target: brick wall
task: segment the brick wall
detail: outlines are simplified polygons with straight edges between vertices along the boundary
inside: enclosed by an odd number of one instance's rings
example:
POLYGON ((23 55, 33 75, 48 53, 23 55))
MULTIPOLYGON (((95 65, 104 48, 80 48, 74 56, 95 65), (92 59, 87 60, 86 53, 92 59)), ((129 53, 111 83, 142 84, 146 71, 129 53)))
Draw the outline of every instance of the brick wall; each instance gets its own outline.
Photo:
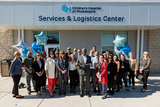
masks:
MULTIPOLYGON (((13 34, 12 30, 11 30, 0 28, 0 60, 6 59, 10 59, 13 58, 13 48, 11 47, 13 44, 13 36, 12 32, 13 34)), ((0 73, 1 71, 1 65, 0 67, 0 73)))
POLYGON ((150 30, 149 33, 149 41, 148 48, 149 54, 151 58, 152 64, 151 62, 150 70, 151 68, 151 73, 160 73, 160 29, 155 29, 157 30, 150 30))

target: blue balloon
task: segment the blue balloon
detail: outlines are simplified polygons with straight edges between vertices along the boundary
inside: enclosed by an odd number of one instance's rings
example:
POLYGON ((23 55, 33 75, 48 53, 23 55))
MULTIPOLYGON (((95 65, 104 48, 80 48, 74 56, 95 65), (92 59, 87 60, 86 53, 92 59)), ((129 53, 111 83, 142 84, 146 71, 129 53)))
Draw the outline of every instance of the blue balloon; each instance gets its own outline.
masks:
POLYGON ((117 35, 115 40, 113 42, 117 48, 120 48, 125 46, 124 41, 125 43, 125 37, 121 37, 118 35, 117 35))
POLYGON ((27 48, 23 48, 22 50, 22 54, 24 57, 28 57, 27 56, 28 49, 27 48))
POLYGON ((35 35, 35 37, 37 41, 37 45, 46 45, 47 43, 48 37, 46 37, 43 31, 39 34, 37 35, 35 35))
POLYGON ((42 45, 37 45, 37 42, 35 42, 31 45, 31 49, 34 54, 38 53, 37 52, 41 53, 44 49, 44 46, 42 45))
POLYGON ((121 52, 116 55, 118 56, 119 58, 121 54, 124 54, 126 58, 129 58, 129 54, 131 51, 131 50, 130 46, 125 44, 125 46, 118 49, 118 50, 121 52))

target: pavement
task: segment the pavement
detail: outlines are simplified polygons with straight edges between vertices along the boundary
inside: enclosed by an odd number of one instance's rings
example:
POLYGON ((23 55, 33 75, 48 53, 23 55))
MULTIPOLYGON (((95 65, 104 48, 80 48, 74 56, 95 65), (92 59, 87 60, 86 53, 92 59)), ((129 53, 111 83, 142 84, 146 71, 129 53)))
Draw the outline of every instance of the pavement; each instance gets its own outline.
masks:
MULTIPOLYGON (((135 89, 134 91, 131 87, 128 93, 124 88, 119 91, 121 92, 114 92, 116 93, 112 96, 108 94, 106 99, 102 100, 101 96, 97 96, 97 93, 93 93, 92 86, 91 84, 91 96, 90 98, 85 95, 82 99, 79 95, 79 87, 76 88, 76 94, 69 93, 69 84, 67 87, 67 96, 60 96, 58 95, 58 91, 57 89, 55 94, 53 98, 51 98, 47 90, 44 93, 44 94, 39 97, 38 97, 34 91, 29 95, 28 96, 26 88, 23 88, 19 89, 19 93, 24 96, 26 96, 22 99, 17 99, 12 97, 12 95, 11 91, 13 86, 13 82, 11 77, 1 77, 0 75, 0 107, 160 107, 160 74, 150 74, 149 78, 148 79, 148 86, 147 91, 142 93, 140 90, 141 90, 142 86, 142 82, 136 79, 135 89)), ((21 78, 21 82, 25 82, 25 78, 21 78)))

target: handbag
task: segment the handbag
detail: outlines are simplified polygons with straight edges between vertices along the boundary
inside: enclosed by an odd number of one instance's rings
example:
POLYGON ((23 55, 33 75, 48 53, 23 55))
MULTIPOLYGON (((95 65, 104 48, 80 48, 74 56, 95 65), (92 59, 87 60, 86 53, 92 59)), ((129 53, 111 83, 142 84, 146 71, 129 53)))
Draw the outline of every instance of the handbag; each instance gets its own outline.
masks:
POLYGON ((136 78, 141 81, 143 81, 143 77, 142 73, 137 73, 136 78))

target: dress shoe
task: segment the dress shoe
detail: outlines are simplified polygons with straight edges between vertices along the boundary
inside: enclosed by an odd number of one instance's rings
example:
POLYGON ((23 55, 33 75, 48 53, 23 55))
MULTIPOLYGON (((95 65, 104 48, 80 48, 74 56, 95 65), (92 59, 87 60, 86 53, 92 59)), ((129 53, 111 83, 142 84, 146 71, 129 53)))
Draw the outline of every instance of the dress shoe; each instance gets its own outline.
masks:
POLYGON ((83 97, 83 94, 80 94, 80 97, 83 97))
POLYGON ((31 95, 31 91, 28 91, 28 95, 31 95))
POLYGON ((135 87, 134 86, 131 88, 135 90, 135 87))
POLYGON ((111 93, 111 90, 108 90, 107 93, 111 93))
POLYGON ((76 94, 76 92, 74 88, 73 90, 73 94, 76 94))
POLYGON ((63 96, 66 96, 66 92, 62 93, 65 95, 63 96))
POLYGON ((94 93, 97 93, 97 90, 94 90, 94 93))
POLYGON ((111 92, 110 95, 114 95, 114 92, 111 92))
POLYGON ((91 97, 90 93, 85 94, 89 97, 91 97))
POLYGON ((106 96, 103 96, 102 99, 106 99, 106 96))
POLYGON ((59 93, 59 96, 63 95, 61 94, 63 93, 59 93))
POLYGON ((15 97, 17 98, 24 98, 24 96, 19 95, 17 96, 15 97))
POLYGON ((126 91, 129 91, 128 87, 127 89, 126 87, 126 91))
POLYGON ((141 89, 141 92, 145 92, 145 89, 141 89))

